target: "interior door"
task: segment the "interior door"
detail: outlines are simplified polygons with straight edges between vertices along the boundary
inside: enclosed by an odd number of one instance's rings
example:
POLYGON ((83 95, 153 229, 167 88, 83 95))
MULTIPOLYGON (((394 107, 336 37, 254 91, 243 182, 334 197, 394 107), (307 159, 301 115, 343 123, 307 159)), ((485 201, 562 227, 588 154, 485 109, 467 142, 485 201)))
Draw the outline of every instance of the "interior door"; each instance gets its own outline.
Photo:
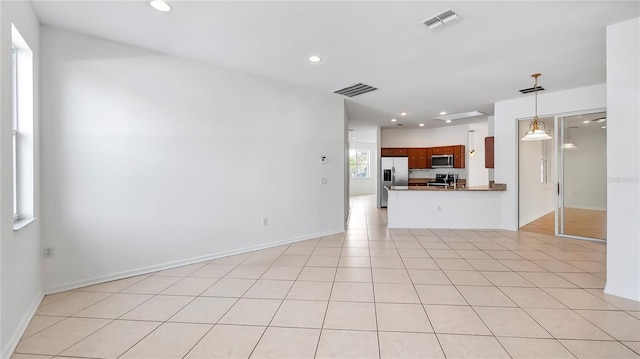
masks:
POLYGON ((567 236, 594 239, 606 240, 606 200, 606 111, 593 113, 567 116, 557 118, 558 170, 556 228, 557 234, 567 236))

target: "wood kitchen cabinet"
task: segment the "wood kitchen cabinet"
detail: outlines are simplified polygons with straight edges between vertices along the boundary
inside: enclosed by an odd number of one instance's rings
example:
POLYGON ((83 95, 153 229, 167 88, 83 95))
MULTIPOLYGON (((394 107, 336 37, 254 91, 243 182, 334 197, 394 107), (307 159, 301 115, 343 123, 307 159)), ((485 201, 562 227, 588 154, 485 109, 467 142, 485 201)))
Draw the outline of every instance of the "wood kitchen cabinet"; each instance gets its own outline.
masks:
POLYGON ((485 168, 494 168, 494 136, 489 136, 491 137, 485 137, 485 168))
POLYGON ((408 149, 406 148, 394 148, 394 156, 399 157, 404 157, 408 156, 408 149))
POLYGON ((431 159, 433 155, 444 155, 446 154, 454 156, 454 168, 465 168, 465 145, 454 145, 452 146, 444 146, 425 148, 381 148, 381 157, 408 157, 408 165, 409 169, 427 169, 431 168, 431 159))
POLYGON ((408 155, 408 149, 406 148, 381 148, 381 157, 407 157, 408 155))
POLYGON ((408 165, 409 169, 427 169, 427 148, 407 148, 408 156, 408 165))
POLYGON ((466 153, 464 145, 458 145, 456 146, 450 146, 454 157, 454 168, 465 168, 466 157, 465 156, 466 153))
POLYGON ((394 149, 392 148, 381 148, 381 157, 393 157, 394 155, 394 149))

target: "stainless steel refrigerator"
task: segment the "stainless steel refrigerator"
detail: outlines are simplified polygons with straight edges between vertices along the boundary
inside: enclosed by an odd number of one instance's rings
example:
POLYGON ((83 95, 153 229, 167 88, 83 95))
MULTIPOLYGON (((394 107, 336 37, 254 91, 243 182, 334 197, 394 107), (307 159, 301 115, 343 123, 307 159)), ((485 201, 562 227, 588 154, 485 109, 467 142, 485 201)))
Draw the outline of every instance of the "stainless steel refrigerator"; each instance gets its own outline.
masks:
POLYGON ((381 172, 380 183, 380 191, 381 207, 387 207, 388 193, 384 186, 407 186, 409 174, 408 169, 408 157, 382 157, 380 168, 381 172))

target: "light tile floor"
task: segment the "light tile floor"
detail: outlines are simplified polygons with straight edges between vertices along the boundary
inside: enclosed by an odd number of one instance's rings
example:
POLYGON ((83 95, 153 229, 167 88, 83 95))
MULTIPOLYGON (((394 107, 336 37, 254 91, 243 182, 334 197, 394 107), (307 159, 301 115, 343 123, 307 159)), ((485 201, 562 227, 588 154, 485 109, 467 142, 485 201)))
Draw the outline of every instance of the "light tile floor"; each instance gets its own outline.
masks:
POLYGON ((334 235, 101 284, 46 296, 19 344, 13 358, 285 358, 591 358, 595 357, 640 358, 640 303, 602 294, 605 277, 605 245, 532 233, 497 230, 386 229, 386 211, 375 208, 373 196, 352 197, 352 211, 346 233, 334 235))

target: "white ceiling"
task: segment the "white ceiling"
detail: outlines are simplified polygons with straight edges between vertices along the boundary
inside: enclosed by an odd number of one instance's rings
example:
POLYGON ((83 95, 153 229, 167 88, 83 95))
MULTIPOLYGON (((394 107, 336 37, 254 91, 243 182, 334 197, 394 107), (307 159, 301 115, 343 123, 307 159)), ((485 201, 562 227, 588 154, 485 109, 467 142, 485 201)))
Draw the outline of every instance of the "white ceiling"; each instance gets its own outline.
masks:
POLYGON ((42 24, 64 28, 168 54, 197 60, 326 93, 360 81, 380 89, 346 101, 350 127, 393 126, 389 119, 396 117, 409 129, 423 122, 427 128, 447 125, 432 118, 442 111, 453 113, 479 110, 491 116, 494 102, 523 96, 516 90, 533 86, 531 73, 543 73, 538 83, 548 91, 557 91, 605 82, 605 30, 607 25, 640 16, 640 1, 450 1, 203 1, 169 0, 173 10, 167 14, 151 9, 147 1, 31 1, 42 24), (428 30, 421 21, 448 9, 453 9, 462 19, 438 31, 428 30), (320 55, 324 61, 314 65, 306 60, 312 54, 320 55), (403 111, 409 114, 403 118, 398 115, 403 111))

